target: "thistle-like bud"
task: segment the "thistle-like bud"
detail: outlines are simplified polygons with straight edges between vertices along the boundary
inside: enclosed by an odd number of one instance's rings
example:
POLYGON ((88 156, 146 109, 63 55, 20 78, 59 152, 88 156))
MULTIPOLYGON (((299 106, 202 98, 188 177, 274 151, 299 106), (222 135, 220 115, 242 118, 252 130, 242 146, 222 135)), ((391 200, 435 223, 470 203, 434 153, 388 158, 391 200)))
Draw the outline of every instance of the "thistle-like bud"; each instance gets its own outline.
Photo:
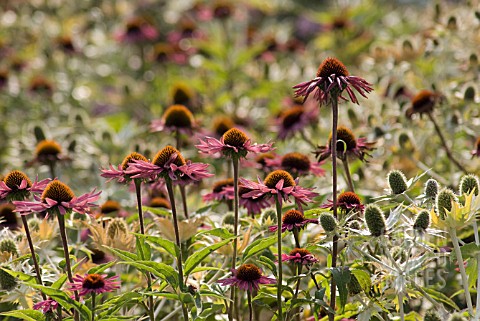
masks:
POLYGON ((439 188, 439 184, 436 180, 431 178, 432 179, 427 180, 427 181, 424 186, 424 194, 431 199, 435 199, 438 193, 439 188))
POLYGON ((321 225, 326 232, 333 232, 335 229, 337 225, 337 223, 334 217, 329 213, 324 213, 322 214, 321 214, 319 219, 321 225))
POLYGON ((124 219, 120 218, 114 218, 109 224, 106 231, 107 236, 112 240, 114 240, 120 236, 127 234, 128 228, 126 223, 124 219))
POLYGON ((261 217, 261 221, 264 225, 268 223, 269 224, 273 223, 276 224, 277 222, 277 214, 275 210, 271 209, 267 209, 262 213, 261 217))
POLYGON ((440 219, 444 220, 446 215, 446 211, 451 211, 452 209, 452 201, 457 202, 458 200, 457 196, 456 196, 452 190, 448 189, 445 188, 439 192, 436 198, 436 211, 440 218, 440 219))
POLYGON ((427 311, 424 317, 423 321, 442 321, 440 317, 435 310, 431 309, 432 310, 427 311))
POLYGON ((366 206, 365 211, 365 220, 368 228, 372 236, 377 237, 386 234, 386 226, 383 214, 381 209, 377 205, 371 204, 366 206))
POLYGON ((352 220, 349 225, 349 226, 351 229, 360 230, 361 227, 360 222, 356 220, 352 220))
POLYGON ((464 194, 470 194, 473 190, 474 194, 474 195, 478 195, 479 187, 479 179, 476 175, 472 174, 470 174, 462 177, 462 178, 459 185, 459 191, 461 195, 464 194))
POLYGON ((347 285, 348 292, 350 296, 353 296, 360 293, 362 290, 362 288, 355 275, 351 274, 350 276, 350 280, 347 285))
POLYGON ((456 314, 452 314, 448 320, 449 321, 467 321, 467 319, 460 314, 458 313, 454 313, 456 314))
POLYGON ((407 181, 405 176, 401 171, 397 170, 393 170, 388 173, 387 178, 390 188, 393 194, 400 194, 406 191, 407 189, 407 181))
POLYGON ((225 225, 234 225, 235 223, 235 217, 233 213, 227 213, 224 217, 222 222, 224 226, 225 225))
POLYGON ((417 216, 413 226, 414 229, 420 232, 425 232, 425 230, 429 227, 430 221, 430 216, 428 211, 426 210, 422 210, 417 216))
POLYGON ((10 239, 4 239, 0 241, 0 252, 6 252, 12 255, 13 256, 18 256, 18 250, 14 240, 10 239))
POLYGON ((15 277, 14 277, 8 273, 1 269, 0 270, 0 288, 4 290, 9 291, 13 289, 17 284, 15 277))

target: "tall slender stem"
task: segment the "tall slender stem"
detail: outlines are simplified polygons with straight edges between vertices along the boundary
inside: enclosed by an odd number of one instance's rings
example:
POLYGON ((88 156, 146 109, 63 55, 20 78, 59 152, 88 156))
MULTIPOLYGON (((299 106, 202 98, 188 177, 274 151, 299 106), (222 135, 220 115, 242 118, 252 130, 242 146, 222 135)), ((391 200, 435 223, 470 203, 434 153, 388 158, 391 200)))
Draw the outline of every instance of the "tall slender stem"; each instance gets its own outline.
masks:
MULTIPOLYGON (((186 187, 182 185, 179 185, 179 187, 181 194, 182 202, 184 213, 186 219, 189 219, 188 207, 187 204, 186 191, 186 187)), ((177 130, 175 131, 176 149, 179 150, 180 150, 181 140, 180 132, 177 130)))
POLYGON ((249 309, 249 321, 253 321, 253 308, 252 304, 251 291, 248 290, 247 292, 247 296, 249 309))
POLYGON ((56 175, 55 168, 55 161, 48 161, 48 164, 50 172, 51 178, 54 179, 56 175))
MULTIPOLYGON (((234 233, 235 237, 239 236, 238 235, 239 215, 239 203, 238 184, 239 172, 238 174, 239 168, 239 159, 236 155, 232 159, 233 167, 234 203, 234 233)), ((235 304, 235 287, 231 287, 231 294, 230 296, 231 300, 231 304, 229 310, 228 316, 230 321, 234 320, 233 319, 233 312, 235 304)), ((235 269, 236 265, 237 247, 237 238, 234 238, 233 247, 232 261, 231 268, 235 269)))
POLYGON ((296 227, 293 228, 293 233, 295 242, 295 246, 298 248, 300 248, 299 235, 299 229, 296 227))
MULTIPOLYGON (((172 181, 170 179, 166 179, 166 184, 172 212, 176 244, 180 250, 181 246, 178 224, 176 208, 172 181)), ((182 263, 183 265, 182 258, 182 250, 177 251, 177 257, 178 273, 180 288, 182 292, 185 288, 183 270, 182 263)), ((182 303, 182 309, 185 321, 188 321, 188 312, 184 303, 182 303)))
MULTIPOLYGON (((480 267, 479 269, 480 262, 480 254, 476 254, 477 266, 477 287, 476 304, 476 308, 475 319, 476 321, 480 320, 480 267)), ((474 231, 475 242, 478 248, 479 245, 480 247, 480 238, 477 221, 476 218, 473 223, 474 231)))
MULTIPOLYGON (((136 193, 137 205, 140 224, 140 228, 142 236, 143 235, 145 235, 145 227, 143 215, 143 211, 141 195, 141 180, 137 179, 134 180, 134 181, 136 193)), ((150 321, 154 321, 154 301, 153 296, 149 296, 148 298, 149 304, 147 311, 149 315, 150 321)), ((152 285, 152 280, 151 276, 149 272, 146 273, 147 283, 148 289, 152 290, 151 289, 152 285)))
MULTIPOLYGON (((297 280, 295 291, 291 301, 291 305, 295 304, 296 298, 297 300, 300 284, 301 279, 299 277, 297 280)), ((295 276, 297 276, 301 274, 302 267, 302 263, 294 263, 295 265, 295 276)), ((285 319, 288 321, 289 319, 290 313, 293 312, 293 309, 292 306, 286 315, 285 319)))
POLYGON ((347 181, 349 188, 350 191, 355 193, 354 185, 353 182, 349 168, 348 159, 345 154, 345 156, 342 160, 343 165, 346 177, 347 177, 347 181))
POLYGON ((455 229, 451 228, 453 229, 449 229, 449 233, 451 237, 453 244, 458 263, 459 269, 461 274, 463 289, 464 287, 464 292, 467 305, 470 316, 474 316, 471 296, 469 290, 469 284, 463 261, 463 259, 458 240, 457 235, 455 229))
MULTIPOLYGON (((334 218, 337 218, 337 150, 337 136, 338 114, 338 99, 336 95, 332 95, 331 99, 332 111, 332 133, 331 146, 330 146, 332 157, 332 177, 333 207, 332 206, 334 218)), ((329 321, 334 321, 335 314, 336 298, 336 284, 334 279, 332 276, 331 283, 331 287, 330 291, 331 295, 330 302, 330 306, 333 312, 329 314, 329 321)), ((337 263, 338 247, 338 236, 336 233, 333 237, 332 254, 332 268, 335 268, 337 263)))
POLYGON ((278 316, 276 320, 283 321, 282 298, 282 262, 281 258, 282 252, 282 206, 279 199, 278 194, 275 197, 276 204, 277 218, 277 241, 278 263, 277 290, 277 294, 278 316))
MULTIPOLYGON (((60 233, 64 252, 66 267, 67 276, 70 283, 73 283, 73 278, 72 274, 68 244, 65 225, 65 220, 64 215, 60 214, 61 213, 56 213, 58 220, 60 233)), ((74 319, 75 321, 79 321, 79 315, 77 311, 75 309, 74 314, 74 319)), ((75 300, 79 302, 79 296, 78 291, 74 291, 75 300)))
POLYGON ((441 141, 441 143, 447 155, 447 156, 457 167, 459 169, 465 173, 467 173, 467 170, 456 160, 447 144, 447 143, 439 126, 432 114, 430 111, 427 115, 434 125, 434 127, 441 141))
MULTIPOLYGON (((34 247, 30 233, 27 220, 25 216, 21 215, 22 220, 27 238, 27 239, 32 257, 36 274, 37 283, 40 285, 44 285, 43 284, 41 276, 41 272, 39 266, 36 256, 34 247)), ((46 295, 42 292, 41 291, 41 295, 44 300, 48 299, 47 298, 46 295)))
POLYGON ((403 293, 401 292, 399 292, 397 296, 398 296, 399 311, 400 315, 400 319, 401 321, 405 321, 405 316, 403 302, 403 293))
POLYGON ((90 320, 95 321, 95 316, 96 300, 96 293, 94 292, 91 293, 92 307, 92 319, 90 320))

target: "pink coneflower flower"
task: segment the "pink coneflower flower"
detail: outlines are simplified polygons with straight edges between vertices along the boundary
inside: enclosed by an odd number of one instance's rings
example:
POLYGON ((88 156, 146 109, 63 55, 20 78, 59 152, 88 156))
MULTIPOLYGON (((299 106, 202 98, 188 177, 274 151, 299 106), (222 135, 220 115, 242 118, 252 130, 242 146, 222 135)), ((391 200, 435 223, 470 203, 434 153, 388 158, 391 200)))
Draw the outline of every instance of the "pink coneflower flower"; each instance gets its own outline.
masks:
POLYGON ((276 122, 278 127, 278 139, 284 140, 289 137, 294 135, 295 133, 300 132, 307 126, 318 122, 319 109, 316 107, 307 108, 307 107, 300 105, 296 105, 281 113, 279 117, 276 122))
POLYGON ((118 279, 118 276, 107 277, 107 274, 86 274, 83 276, 77 275, 73 278, 74 282, 72 283, 67 283, 70 291, 78 291, 80 296, 85 296, 91 293, 96 294, 100 294, 106 292, 110 292, 116 289, 120 288, 120 282, 114 280, 118 279))
POLYGON ((325 170, 320 166, 324 163, 316 162, 311 162, 307 155, 302 154, 297 152, 286 153, 284 156, 275 155, 277 156, 272 159, 267 158, 264 160, 266 166, 275 170, 280 169, 284 170, 288 172, 295 177, 311 174, 310 173, 316 176, 325 176, 325 170))
POLYGON ((156 28, 146 19, 142 17, 135 17, 126 22, 125 32, 115 35, 116 40, 122 42, 131 43, 147 41, 155 40, 159 34, 156 28))
POLYGON ((295 248, 288 254, 282 254, 282 261, 287 261, 293 263, 299 263, 303 265, 310 265, 319 261, 307 250, 303 248, 295 248))
POLYGON ((36 194, 42 193, 46 186, 52 180, 47 179, 40 181, 36 180, 32 183, 28 176, 22 172, 17 170, 13 170, 4 177, 3 181, 0 181, 0 199, 7 199, 8 201, 19 200, 23 200, 28 197, 31 193, 36 194))
POLYGON ((122 183, 129 183, 132 179, 131 175, 127 174, 126 171, 127 169, 134 161, 139 160, 143 161, 148 162, 147 158, 140 154, 136 152, 132 152, 124 158, 121 164, 116 167, 110 164, 109 169, 102 169, 101 177, 108 178, 107 182, 117 178, 117 182, 122 183))
MULTIPOLYGON (((246 188, 239 184, 239 205, 247 210, 247 215, 253 215, 261 213, 263 209, 270 207, 273 203, 272 198, 266 196, 262 196, 257 198, 243 198, 243 195, 248 193, 252 190, 246 188)), ((229 187, 229 188, 233 194, 233 187, 229 187)))
POLYGON ((264 153, 273 150, 272 145, 274 143, 262 144, 252 144, 251 141, 244 132, 236 128, 232 128, 223 134, 220 140, 212 137, 206 136, 204 140, 200 140, 200 144, 195 146, 203 153, 212 154, 221 153, 228 157, 237 157, 244 158, 249 153, 264 153))
POLYGON ((258 290, 260 284, 276 284, 276 279, 263 276, 260 268, 253 264, 243 264, 237 269, 232 269, 232 277, 217 281, 217 282, 224 286, 228 285, 232 286, 236 286, 240 289, 251 292, 254 290, 258 290))
POLYGON ((475 149, 471 151, 472 156, 475 157, 480 157, 480 137, 476 140, 475 145, 475 149))
POLYGON ((162 119, 153 120, 150 127, 151 131, 156 132, 160 131, 173 132, 178 132, 186 134, 191 135, 193 134, 193 130, 196 126, 196 124, 192 112, 186 107, 182 105, 173 105, 168 107, 164 113, 162 119))
POLYGON ((27 166, 31 166, 36 163, 50 165, 54 164, 58 161, 64 162, 72 160, 67 155, 63 153, 62 148, 60 144, 54 140, 42 140, 36 145, 35 152, 35 158, 27 163, 27 166))
POLYGON ((35 196, 36 201, 14 201, 13 203, 16 207, 15 211, 23 215, 35 213, 47 212, 46 218, 50 215, 60 214, 64 215, 68 212, 74 211, 78 213, 85 214, 90 212, 90 207, 98 206, 94 202, 98 200, 101 192, 95 193, 95 190, 78 197, 76 197, 70 188, 65 184, 57 180, 53 180, 47 185, 42 194, 41 197, 35 196))
MULTIPOLYGON (((292 209, 288 211, 283 215, 282 220, 282 232, 285 232, 286 230, 291 231, 295 229, 303 229, 308 223, 318 224, 318 219, 307 219, 300 211, 292 209)), ((275 225, 269 226, 269 231, 274 232, 279 228, 275 225)))
POLYGON ((49 312, 53 312, 57 310, 58 306, 58 302, 52 299, 48 299, 37 303, 33 305, 33 309, 36 310, 43 310, 41 311, 45 314, 49 312))
MULTIPOLYGON (((337 150, 337 157, 341 159, 345 159, 349 156, 355 157, 363 161, 367 161, 365 157, 370 156, 368 153, 374 149, 375 142, 367 142, 365 138, 360 138, 356 139, 352 131, 348 128, 344 126, 339 126, 337 130, 337 142, 336 146, 337 150)), ((319 146, 315 153, 319 161, 322 161, 326 159, 331 156, 332 135, 330 134, 327 146, 319 146)))
POLYGON ((234 183, 232 178, 222 180, 215 183, 211 192, 203 196, 203 200, 206 202, 217 201, 230 201, 234 199, 234 194, 233 185, 234 183))
POLYGON ((205 169, 210 165, 202 163, 193 163, 185 160, 179 151, 173 147, 168 145, 157 153, 151 163, 141 160, 135 160, 129 166, 125 173, 132 176, 130 178, 145 178, 156 179, 161 178, 166 179, 170 179, 178 184, 187 184, 191 182, 198 181, 203 178, 207 178, 214 175, 209 173, 205 169))
POLYGON ((355 76, 350 76, 346 67, 338 59, 330 57, 324 60, 319 67, 315 78, 309 81, 298 84, 293 87, 297 96, 304 96, 305 101, 311 93, 314 92, 314 97, 321 105, 326 104, 334 97, 342 99, 346 101, 349 100, 355 104, 359 104, 357 97, 355 95, 354 91, 356 91, 362 96, 366 98, 366 93, 373 91, 372 85, 362 78, 355 76), (342 96, 343 91, 347 91, 349 99, 342 96))
MULTIPOLYGON (((361 202, 360 198, 357 194, 353 192, 348 191, 342 193, 338 196, 337 203, 337 207, 341 209, 346 212, 347 212, 353 209, 359 211, 359 212, 363 212, 364 208, 364 206, 361 202)), ((325 204, 321 205, 320 208, 329 208, 333 209, 333 202, 332 200, 328 200, 325 204)))
POLYGON ((282 201, 288 201, 291 195, 293 196, 297 205, 301 207, 301 205, 313 201, 310 199, 318 195, 309 188, 304 188, 298 185, 298 177, 295 181, 292 176, 287 172, 283 170, 276 170, 268 174, 263 183, 258 177, 258 183, 241 178, 240 179, 240 184, 250 192, 243 193, 242 198, 250 198, 255 199, 266 196, 274 196, 278 195, 278 199, 281 204, 282 201))
POLYGON ((420 114, 420 118, 423 114, 427 114, 433 112, 435 106, 438 101, 441 100, 442 96, 441 94, 428 90, 422 90, 414 96, 411 100, 411 105, 406 111, 406 117, 411 119, 414 114, 420 114))

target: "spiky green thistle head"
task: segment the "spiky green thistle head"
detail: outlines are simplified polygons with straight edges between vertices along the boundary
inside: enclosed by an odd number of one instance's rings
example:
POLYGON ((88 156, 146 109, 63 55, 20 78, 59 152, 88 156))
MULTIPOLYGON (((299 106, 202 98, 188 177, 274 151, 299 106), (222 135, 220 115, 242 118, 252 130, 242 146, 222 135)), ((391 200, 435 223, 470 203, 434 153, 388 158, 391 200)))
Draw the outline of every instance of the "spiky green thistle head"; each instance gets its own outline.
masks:
POLYGON ((473 191, 476 196, 478 195, 479 187, 479 179, 477 175, 472 174, 468 174, 468 175, 463 176, 460 182, 459 187, 459 191, 460 195, 466 194, 470 194, 473 191))
POLYGON ((233 213, 227 213, 223 218, 223 222, 222 220, 223 225, 234 225, 235 223, 235 217, 233 213))
POLYGON ((15 277, 14 277, 2 269, 0 269, 0 288, 4 290, 9 291, 13 289, 17 284, 15 277))
POLYGON ((354 274, 351 274, 350 276, 350 280, 347 285, 348 292, 350 296, 353 296, 362 292, 362 288, 358 280, 354 274))
POLYGON ((368 204, 365 209, 365 220, 368 228, 372 236, 378 237, 386 233, 386 226, 383 213, 379 206, 372 204, 368 204))
POLYGON ((335 219, 332 214, 328 213, 322 213, 320 216, 319 220, 321 225, 326 232, 333 232, 335 229, 337 225, 337 223, 335 219))
POLYGON ((428 211, 426 210, 422 210, 417 216, 414 223, 413 228, 418 231, 421 232, 425 232, 425 230, 429 227, 430 221, 430 215, 428 211))
POLYGON ((433 200, 434 199, 435 199, 438 193, 439 189, 439 184, 436 180, 431 178, 432 179, 427 180, 427 181, 424 186, 424 194, 429 198, 433 200))
POLYGON ((446 211, 451 211, 452 209, 452 202, 457 202, 458 200, 457 196, 455 194, 452 190, 445 188, 440 191, 437 195, 435 204, 436 206, 436 212, 440 218, 440 219, 445 220, 446 215, 446 211))
POLYGON ((407 180, 405 176, 401 171, 397 170, 393 170, 388 173, 387 178, 392 194, 396 194, 394 195, 400 194, 406 191, 407 189, 407 180))
POLYGON ((6 238, 0 241, 0 252, 6 252, 14 256, 18 256, 19 255, 17 247, 15 241, 9 238, 6 238))
POLYGON ((276 224, 277 222, 277 214, 275 210, 273 209, 267 209, 265 210, 264 210, 261 216, 261 221, 263 225, 268 224, 276 224))
POLYGON ((442 321, 440 317, 435 310, 432 309, 428 311, 425 314, 423 321, 442 321))

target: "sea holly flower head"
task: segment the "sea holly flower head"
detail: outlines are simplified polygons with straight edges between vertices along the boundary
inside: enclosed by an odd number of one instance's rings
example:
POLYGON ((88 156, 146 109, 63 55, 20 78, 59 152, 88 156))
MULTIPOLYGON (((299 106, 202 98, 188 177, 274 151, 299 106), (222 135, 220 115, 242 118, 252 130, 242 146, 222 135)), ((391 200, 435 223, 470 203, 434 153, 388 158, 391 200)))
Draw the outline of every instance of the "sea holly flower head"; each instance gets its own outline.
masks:
POLYGON ((173 132, 178 132, 191 135, 196 125, 194 117, 192 113, 188 108, 183 105, 172 105, 165 110, 163 117, 159 120, 153 120, 150 127, 152 131, 156 132, 160 131, 173 132))
POLYGON ((132 179, 131 175, 127 174, 126 171, 131 163, 132 163, 136 160, 140 160, 143 161, 148 162, 147 158, 140 154, 136 152, 132 152, 124 158, 121 164, 116 167, 110 164, 108 169, 102 169, 101 177, 108 178, 107 182, 112 180, 117 179, 117 182, 122 183, 129 183, 132 179))
POLYGON ((239 158, 245 158, 248 153, 265 153, 272 150, 273 143, 263 144, 253 144, 244 132, 236 128, 231 128, 223 134, 220 140, 212 137, 206 136, 204 140, 200 140, 200 144, 196 145, 200 152, 208 154, 213 154, 222 153, 224 156, 232 158, 236 157, 239 158))
POLYGON ((36 180, 32 183, 28 176, 22 172, 17 170, 13 170, 5 176, 3 180, 0 183, 0 200, 3 199, 10 201, 18 200, 18 201, 26 199, 31 193, 36 194, 42 193, 43 190, 51 180, 47 179, 40 181, 36 180))
POLYGON ((463 204, 459 202, 457 197, 449 190, 442 190, 437 197, 437 214, 433 209, 430 213, 430 217, 433 225, 446 230, 453 228, 459 230, 471 224, 480 209, 480 197, 476 196, 473 189, 470 194, 464 196, 465 198, 463 204), (453 194, 452 198, 449 194, 453 194))
POLYGON ((70 187, 58 180, 52 180, 45 188, 41 196, 42 197, 35 196, 35 201, 14 201, 13 203, 16 207, 15 211, 20 213, 22 215, 45 212, 47 213, 46 217, 52 214, 59 214, 64 215, 73 211, 83 214, 89 213, 91 207, 97 206, 94 202, 98 200, 101 191, 96 193, 95 190, 78 197, 76 197, 70 187))
POLYGON ((68 282, 69 290, 74 291, 78 291, 80 296, 85 296, 91 293, 95 294, 99 294, 107 292, 111 292, 116 289, 120 288, 120 282, 115 280, 119 278, 118 276, 107 277, 107 274, 85 274, 84 276, 78 275, 75 276, 72 283, 68 282))
POLYGON ((303 248, 295 248, 288 254, 282 254, 282 261, 287 261, 293 263, 298 263, 304 265, 310 265, 319 261, 307 250, 303 248))
MULTIPOLYGON (((307 224, 311 223, 318 224, 318 219, 307 219, 302 212, 293 209, 288 211, 283 215, 282 220, 282 232, 288 231, 292 231, 295 229, 303 229, 307 224)), ((274 232, 278 229, 277 225, 273 225, 269 227, 269 232, 274 232)))
POLYGON ((135 160, 129 166, 125 172, 127 174, 132 178, 153 179, 169 179, 178 184, 184 185, 196 181, 213 176, 213 174, 207 173, 206 168, 210 165, 201 163, 193 163, 190 161, 186 161, 180 152, 175 148, 169 145, 158 152, 153 159, 151 163, 143 160, 135 160))
POLYGON ((331 57, 325 59, 318 68, 316 78, 296 85, 294 87, 296 96, 303 96, 305 101, 312 92, 316 100, 322 105, 329 103, 333 99, 341 99, 346 101, 350 100, 352 103, 359 104, 355 91, 365 98, 367 93, 373 91, 372 85, 362 78, 355 76, 351 76, 344 64, 337 59, 331 57), (345 90, 348 95, 348 99, 342 95, 345 90))
POLYGON ((223 279, 216 282, 224 286, 228 285, 237 287, 242 290, 249 291, 258 290, 261 283, 262 284, 275 284, 277 280, 262 275, 262 270, 253 264, 243 264, 237 269, 232 269, 233 276, 229 278, 223 279))

